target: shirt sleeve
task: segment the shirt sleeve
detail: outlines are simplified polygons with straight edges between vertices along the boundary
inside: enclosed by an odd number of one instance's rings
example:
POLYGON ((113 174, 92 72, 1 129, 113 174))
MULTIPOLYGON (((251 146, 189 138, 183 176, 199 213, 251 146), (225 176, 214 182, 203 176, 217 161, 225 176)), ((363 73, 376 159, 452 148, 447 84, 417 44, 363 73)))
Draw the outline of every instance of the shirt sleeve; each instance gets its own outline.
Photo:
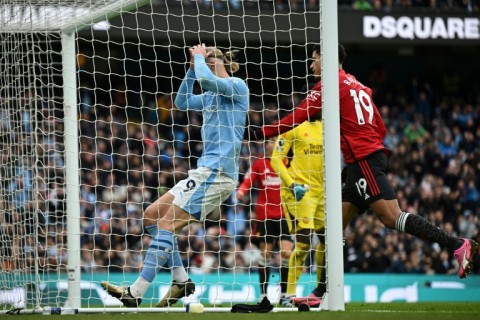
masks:
POLYGON ((279 121, 272 124, 263 126, 262 131, 264 138, 269 138, 287 132, 316 114, 321 110, 321 87, 318 83, 309 93, 307 97, 294 109, 294 111, 283 118, 279 121))
POLYGON ((194 58, 195 72, 198 81, 202 89, 215 92, 221 95, 228 96, 232 96, 234 92, 234 82, 226 78, 222 78, 215 76, 207 65, 204 56, 197 53, 194 58))
POLYGON ((287 133, 282 135, 277 138, 273 152, 271 158, 271 165, 274 170, 280 178, 284 186, 290 186, 294 181, 292 177, 291 177, 285 164, 287 157, 287 155, 292 146, 293 141, 291 138, 291 131, 287 133))
POLYGON ((201 95, 193 95, 193 88, 195 80, 195 72, 189 68, 180 86, 177 94, 175 100, 175 105, 178 109, 183 110, 187 110, 191 109, 199 111, 203 109, 203 103, 201 95))

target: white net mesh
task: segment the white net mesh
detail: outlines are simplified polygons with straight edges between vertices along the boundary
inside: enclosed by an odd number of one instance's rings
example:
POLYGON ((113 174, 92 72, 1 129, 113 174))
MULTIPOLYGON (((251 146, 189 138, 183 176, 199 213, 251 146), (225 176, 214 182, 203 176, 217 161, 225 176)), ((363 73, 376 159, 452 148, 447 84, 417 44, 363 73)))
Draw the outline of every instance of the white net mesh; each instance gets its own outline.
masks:
MULTIPOLYGON (((1 200, 2 206, 0 216, 1 221, 2 253, 0 260, 0 274, 2 278, 2 290, 8 290, 20 286, 24 289, 35 289, 35 274, 52 271, 58 271, 65 266, 65 235, 62 227, 65 217, 62 205, 62 190, 65 184, 63 172, 63 160, 62 117, 61 61, 59 54, 59 36, 37 33, 33 34, 21 33, 1 33, 1 51, 0 62, 2 71, 1 82, 1 136, 2 168, 1 172, 2 190, 1 200)), ((16 306, 25 306, 26 291, 17 290, 11 298, 6 291, 0 297, 0 303, 9 302, 16 306)))
MULTIPOLYGON (((306 42, 305 11, 317 10, 314 3, 309 6, 257 1, 156 1, 138 10, 142 3, 133 1, 10 1, 1 3, 1 93, 2 206, 1 211, 0 304, 21 307, 44 306, 63 306, 68 297, 68 264, 79 264, 81 268, 81 307, 117 306, 122 304, 104 292, 99 285, 102 280, 117 284, 131 284, 137 277, 151 239, 144 229, 142 211, 187 175, 188 170, 194 168, 202 150, 200 132, 202 120, 200 113, 176 111, 173 107, 173 100, 186 70, 189 47, 200 42, 226 49, 241 49, 239 78, 246 79, 251 91, 250 119, 254 125, 273 122, 298 102, 306 92, 306 42), (76 46, 80 187, 80 262, 67 261, 67 244, 65 189, 64 128, 62 62, 60 37, 62 30, 77 31, 76 46), (261 10, 277 15, 278 20, 265 18, 261 10), (301 24, 293 25, 289 18, 294 16, 301 24), (92 28, 92 24, 118 16, 92 28), (258 28, 244 28, 255 22, 258 28)), ((197 286, 195 293, 180 303, 199 301, 217 306, 258 301, 261 293, 257 266, 261 260, 260 243, 266 239, 256 236, 254 205, 258 195, 258 186, 254 186, 244 202, 237 203, 234 196, 213 212, 203 224, 195 224, 185 229, 177 239, 185 267, 197 286)), ((145 295, 142 307, 154 306, 171 285, 169 270, 162 270, 145 295)), ((272 269, 268 294, 274 303, 279 297, 278 270, 282 260, 277 247, 273 247, 273 256, 267 263, 272 269)), ((240 163, 241 180, 253 161, 264 152, 263 144, 244 143, 240 163)), ((314 254, 307 259, 306 272, 299 282, 298 293, 306 296, 316 284, 314 254)))

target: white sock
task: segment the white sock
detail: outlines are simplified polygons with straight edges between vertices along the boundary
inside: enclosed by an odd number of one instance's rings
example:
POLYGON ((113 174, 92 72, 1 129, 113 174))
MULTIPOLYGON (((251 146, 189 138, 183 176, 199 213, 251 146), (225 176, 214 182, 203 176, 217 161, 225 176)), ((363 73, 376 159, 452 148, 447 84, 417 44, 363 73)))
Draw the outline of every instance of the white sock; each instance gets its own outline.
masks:
POLYGON ((151 283, 147 281, 147 280, 140 276, 139 276, 135 282, 130 286, 130 292, 132 296, 136 298, 143 297, 143 296, 148 289, 151 283))
POLYGON ((182 282, 186 282, 188 279, 188 275, 184 267, 175 267, 177 268, 173 268, 171 272, 172 274, 172 278, 174 281, 182 283, 182 282))

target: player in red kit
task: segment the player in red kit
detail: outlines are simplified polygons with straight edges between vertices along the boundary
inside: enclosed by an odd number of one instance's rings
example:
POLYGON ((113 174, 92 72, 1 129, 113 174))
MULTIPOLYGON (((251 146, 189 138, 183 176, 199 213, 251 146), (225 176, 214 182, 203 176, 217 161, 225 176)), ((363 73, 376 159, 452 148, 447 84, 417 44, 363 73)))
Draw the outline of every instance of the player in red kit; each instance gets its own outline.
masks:
MULTIPOLYGON (((389 153, 382 142, 386 132, 385 126, 372 97, 372 90, 361 83, 352 75, 345 72, 342 67, 346 55, 344 47, 339 43, 339 94, 341 150, 346 163, 347 177, 342 190, 342 201, 343 227, 345 228, 354 216, 369 209, 376 215, 385 226, 432 242, 436 242, 450 249, 457 260, 459 265, 458 275, 461 279, 471 272, 474 257, 477 253, 478 244, 473 239, 457 238, 446 233, 421 216, 405 212, 400 208, 394 191, 387 178, 387 165, 389 153)), ((317 78, 318 82, 310 91, 307 97, 297 106, 293 112, 277 122, 250 133, 250 138, 259 139, 275 136, 289 130, 317 113, 321 110, 321 70, 320 47, 316 46, 313 51, 311 68, 317 78)))
POLYGON ((267 295, 268 280, 270 276, 270 270, 269 266, 275 246, 281 251, 281 264, 279 269, 280 279, 281 294, 285 294, 288 275, 288 264, 290 255, 293 249, 293 243, 288 231, 288 226, 284 216, 280 197, 281 181, 271 166, 271 162, 270 158, 274 147, 274 141, 266 140, 264 145, 265 152, 264 156, 255 160, 246 174, 237 191, 237 199, 240 201, 245 201, 253 187, 257 192, 257 197, 255 207, 255 216, 254 233, 259 239, 259 245, 263 258, 259 263, 259 275, 262 298, 267 295))

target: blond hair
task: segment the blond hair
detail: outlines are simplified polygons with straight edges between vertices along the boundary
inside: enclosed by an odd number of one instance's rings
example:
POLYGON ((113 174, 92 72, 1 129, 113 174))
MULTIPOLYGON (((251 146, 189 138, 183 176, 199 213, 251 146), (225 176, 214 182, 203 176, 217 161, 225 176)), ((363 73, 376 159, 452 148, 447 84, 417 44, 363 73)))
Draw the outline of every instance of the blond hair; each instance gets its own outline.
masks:
POLYGON ((219 49, 214 47, 211 47, 207 48, 207 53, 212 52, 214 53, 210 54, 209 58, 214 58, 222 60, 224 64, 226 70, 231 74, 232 74, 239 70, 240 67, 238 63, 234 61, 234 59, 236 55, 239 51, 238 50, 234 50, 228 51, 224 53, 219 49))

